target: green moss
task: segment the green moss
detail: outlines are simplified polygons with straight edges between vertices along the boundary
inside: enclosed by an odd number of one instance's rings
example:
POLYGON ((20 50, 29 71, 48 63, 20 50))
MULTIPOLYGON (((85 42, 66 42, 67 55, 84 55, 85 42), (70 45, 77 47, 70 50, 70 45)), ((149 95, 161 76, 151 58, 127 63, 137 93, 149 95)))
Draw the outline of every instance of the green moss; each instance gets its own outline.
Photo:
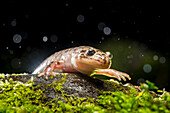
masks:
POLYGON ((45 113, 62 112, 76 112, 91 113, 95 112, 100 113, 116 112, 116 113, 120 112, 124 113, 133 112, 146 113, 154 112, 156 113, 163 112, 167 113, 170 112, 170 94, 164 90, 157 90, 162 93, 160 94, 153 93, 149 90, 153 89, 155 90, 159 89, 152 83, 148 81, 144 84, 141 84, 141 91, 139 92, 133 87, 123 85, 123 84, 113 81, 108 81, 104 82, 115 91, 100 91, 101 95, 96 99, 88 97, 84 98, 80 98, 76 96, 66 94, 65 91, 62 90, 63 88, 62 84, 66 81, 65 75, 60 81, 56 81, 46 87, 46 88, 42 89, 40 85, 35 86, 33 82, 33 78, 29 81, 27 83, 23 83, 18 81, 14 81, 11 79, 4 81, 4 77, 1 77, 7 75, 1 75, 0 88, 0 113, 28 113, 32 112, 36 113, 41 112, 45 113), (56 98, 49 101, 44 93, 45 89, 51 87, 57 93, 56 98))

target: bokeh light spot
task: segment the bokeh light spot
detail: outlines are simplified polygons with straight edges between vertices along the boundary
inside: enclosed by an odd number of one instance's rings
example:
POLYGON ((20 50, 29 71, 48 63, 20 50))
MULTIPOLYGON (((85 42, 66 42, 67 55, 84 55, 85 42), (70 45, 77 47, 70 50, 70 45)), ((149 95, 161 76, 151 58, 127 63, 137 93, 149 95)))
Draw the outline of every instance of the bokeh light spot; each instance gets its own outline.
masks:
POLYGON ((81 23, 84 22, 84 16, 82 15, 78 15, 77 17, 77 21, 81 23))
POLYGON ((58 37, 56 35, 52 35, 50 38, 51 42, 55 43, 56 41, 57 43, 58 37))
POLYGON ((20 43, 22 39, 21 35, 19 34, 15 34, 13 37, 14 44, 15 43, 20 43))
POLYGON ((47 36, 44 36, 43 39, 44 42, 47 42, 48 38, 47 36))
POLYGON ((166 62, 166 58, 164 57, 160 57, 159 62, 163 64, 164 63, 166 62))
POLYGON ((13 60, 12 58, 11 64, 12 68, 16 69, 20 68, 22 63, 20 59, 16 58, 14 58, 13 60))
POLYGON ((16 26, 16 20, 15 18, 12 22, 11 20, 11 25, 14 26, 16 26))
POLYGON ((154 60, 158 60, 158 56, 156 55, 154 55, 153 58, 154 60))
POLYGON ((106 27, 105 23, 101 22, 98 24, 98 28, 100 31, 104 31, 102 30, 106 27))
POLYGON ((105 27, 103 30, 103 31, 105 35, 109 35, 111 33, 111 29, 109 27, 105 27))
POLYGON ((145 64, 143 67, 144 72, 149 73, 152 71, 152 68, 150 64, 145 64))

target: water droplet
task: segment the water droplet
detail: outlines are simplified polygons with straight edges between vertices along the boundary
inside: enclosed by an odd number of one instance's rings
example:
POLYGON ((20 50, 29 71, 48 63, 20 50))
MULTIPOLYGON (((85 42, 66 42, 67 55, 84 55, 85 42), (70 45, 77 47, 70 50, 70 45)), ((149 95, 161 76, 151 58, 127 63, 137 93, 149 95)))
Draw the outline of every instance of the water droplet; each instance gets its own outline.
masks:
POLYGON ((18 47, 21 48, 21 46, 18 47))
POLYGON ((101 41, 98 42, 101 43, 101 41))
POLYGON ((118 42, 120 39, 120 37, 118 37, 118 42))
POLYGON ((153 58, 154 60, 158 60, 158 56, 156 55, 154 55, 153 58))
POLYGON ((81 23, 84 22, 84 16, 82 15, 78 15, 77 17, 77 21, 81 23))
POLYGON ((145 64, 143 67, 144 72, 149 73, 151 72, 152 68, 150 64, 145 64))
POLYGON ((109 35, 111 33, 111 29, 109 27, 105 27, 103 30, 105 35, 109 35))
POLYGON ((58 37, 56 35, 52 35, 50 38, 51 42, 55 43, 56 41, 57 43, 58 37))
POLYGON ((68 3, 64 4, 67 6, 68 6, 68 3))
POLYGON ((16 26, 16 20, 15 18, 12 22, 11 20, 11 25, 14 26, 16 26))
POLYGON ((6 47, 6 49, 9 49, 9 47, 6 47))
POLYGON ((48 38, 47 36, 44 36, 43 39, 44 42, 47 42, 48 38))
POLYGON ((159 62, 163 64, 164 63, 166 62, 166 58, 164 57, 160 57, 159 62))
POLYGON ((13 37, 14 44, 15 43, 20 43, 22 39, 21 35, 19 34, 15 34, 13 37))
POLYGON ((71 43, 74 43, 74 41, 71 41, 71 43))
POLYGON ((98 24, 98 28, 100 31, 104 31, 102 30, 106 27, 105 23, 101 22, 98 24))

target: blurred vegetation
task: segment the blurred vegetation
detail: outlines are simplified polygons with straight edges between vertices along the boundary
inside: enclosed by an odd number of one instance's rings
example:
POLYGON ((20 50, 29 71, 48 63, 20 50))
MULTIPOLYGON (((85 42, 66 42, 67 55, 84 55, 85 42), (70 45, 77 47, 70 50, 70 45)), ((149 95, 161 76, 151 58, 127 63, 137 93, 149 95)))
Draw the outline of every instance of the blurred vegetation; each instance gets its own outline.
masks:
POLYGON ((123 38, 119 36, 114 36, 114 37, 106 39, 105 39, 99 47, 102 51, 108 51, 112 53, 113 55, 112 63, 112 67, 111 68, 115 69, 128 73, 131 77, 132 78, 131 83, 139 85, 146 80, 149 80, 153 82, 161 88, 168 88, 169 86, 169 74, 170 72, 168 68, 170 66, 169 62, 169 58, 164 54, 162 54, 159 52, 150 48, 146 45, 142 43, 136 42, 138 41, 131 40, 128 38, 123 38), (145 72, 144 70, 144 66, 145 64, 149 64, 151 66, 151 70, 149 72, 145 72), (157 59, 152 58, 156 55, 157 59), (160 61, 162 60, 162 57, 164 61, 160 61))
POLYGON ((164 90, 158 90, 158 88, 154 83, 147 81, 141 85, 140 90, 142 91, 137 91, 134 87, 128 86, 126 87, 130 88, 126 91, 122 91, 122 87, 119 82, 107 81, 105 82, 113 83, 117 83, 118 87, 114 86, 113 88, 117 88, 117 91, 114 92, 110 91, 100 91, 101 95, 96 99, 88 97, 84 98, 77 97, 72 95, 67 95, 64 91, 60 90, 62 89, 62 85, 65 81, 65 77, 60 81, 50 84, 51 88, 52 86, 56 92, 60 92, 63 96, 62 98, 57 96, 57 98, 49 101, 45 95, 44 92, 46 90, 41 90, 40 87, 42 86, 35 86, 32 79, 26 83, 24 83, 17 81, 13 81, 12 79, 6 80, 3 74, 1 74, 0 79, 1 77, 0 84, 0 113, 32 113, 32 112, 36 113, 41 112, 45 113, 62 112, 66 113, 69 112, 92 113, 106 113, 110 112, 111 113, 115 112, 118 113, 118 112, 125 113, 129 112, 134 113, 132 112, 147 113, 152 113, 150 112, 158 113, 162 112, 163 113, 169 113, 170 111, 170 94, 164 90), (154 90, 159 92, 160 94, 155 93, 154 91, 150 91, 150 90, 154 90))

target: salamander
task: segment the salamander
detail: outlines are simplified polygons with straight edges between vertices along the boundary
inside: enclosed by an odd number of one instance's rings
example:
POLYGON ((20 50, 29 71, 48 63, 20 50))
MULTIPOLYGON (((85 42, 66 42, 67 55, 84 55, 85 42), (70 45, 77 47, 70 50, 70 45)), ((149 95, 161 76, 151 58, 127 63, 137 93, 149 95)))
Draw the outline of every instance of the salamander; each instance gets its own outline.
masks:
POLYGON ((85 75, 89 75, 95 72, 96 73, 102 73, 108 76, 116 78, 117 78, 120 82, 122 78, 125 82, 127 77, 129 79, 131 79, 129 75, 125 73, 112 69, 110 69, 111 63, 112 54, 109 52, 104 52, 100 50, 93 47, 87 46, 78 46, 80 47, 76 47, 70 48, 56 52, 50 56, 45 60, 36 68, 32 74, 39 74, 39 76, 43 75, 47 76, 48 75, 53 75, 55 71, 56 72, 76 73, 81 73, 85 75), (98 71, 95 71, 96 70, 98 71))

